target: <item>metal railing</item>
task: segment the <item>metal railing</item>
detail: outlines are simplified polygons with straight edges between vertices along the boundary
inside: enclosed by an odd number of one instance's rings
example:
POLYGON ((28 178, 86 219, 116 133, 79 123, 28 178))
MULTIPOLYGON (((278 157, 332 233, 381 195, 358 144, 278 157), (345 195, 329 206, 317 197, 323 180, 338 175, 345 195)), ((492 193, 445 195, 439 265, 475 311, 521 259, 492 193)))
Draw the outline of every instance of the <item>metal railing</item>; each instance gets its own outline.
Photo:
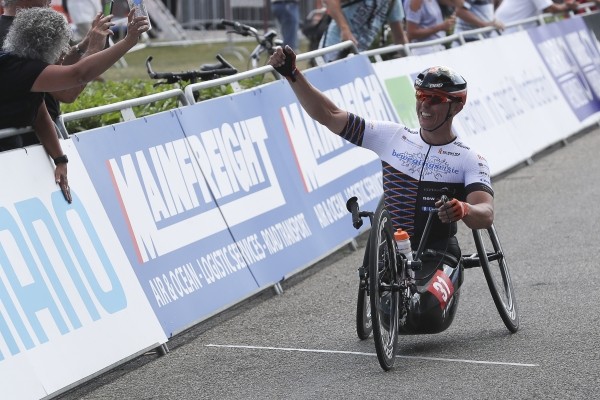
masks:
MULTIPOLYGON (((239 85, 236 85, 238 81, 256 76, 275 72, 274 68, 269 65, 260 67, 233 75, 204 82, 200 82, 186 86, 185 91, 185 96, 191 104, 195 103, 195 93, 201 90, 217 86, 226 85, 231 84, 235 92, 240 91, 239 85)), ((352 41, 346 41, 335 45, 297 55, 297 61, 304 61, 312 59, 316 59, 318 65, 324 63, 322 55, 332 52, 339 52, 345 50, 349 50, 354 53, 358 53, 358 50, 352 41)), ((280 80, 281 76, 277 75, 280 80)))
POLYGON ((66 139, 70 136, 66 126, 67 122, 84 119, 109 113, 119 112, 124 122, 139 118, 135 115, 133 107, 141 106, 172 98, 177 98, 180 106, 190 105, 182 90, 178 89, 172 89, 167 91, 153 94, 139 98, 122 101, 106 105, 91 108, 68 113, 59 115, 57 119, 57 125, 62 137, 66 139))

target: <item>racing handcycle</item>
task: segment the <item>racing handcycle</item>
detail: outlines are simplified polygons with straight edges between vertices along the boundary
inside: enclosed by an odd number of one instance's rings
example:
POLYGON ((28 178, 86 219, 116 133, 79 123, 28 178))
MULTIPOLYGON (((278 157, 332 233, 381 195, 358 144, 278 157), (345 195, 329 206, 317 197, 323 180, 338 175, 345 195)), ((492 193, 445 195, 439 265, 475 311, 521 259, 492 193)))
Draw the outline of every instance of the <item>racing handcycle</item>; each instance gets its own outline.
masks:
MULTIPOLYGON (((476 253, 456 258, 449 253, 425 248, 431 227, 432 218, 437 217, 437 208, 430 211, 420 242, 411 260, 399 252, 394 236, 390 214, 385 208, 383 199, 380 200, 375 212, 359 210, 357 198, 352 196, 347 202, 347 208, 352 214, 352 224, 357 230, 363 225, 363 218, 369 218, 371 225, 362 265, 359 269, 359 283, 356 318, 357 335, 362 340, 368 339, 372 332, 380 366, 387 371, 393 368, 398 346, 398 336, 404 334, 439 333, 448 328, 452 322, 457 309, 459 295, 465 269, 481 267, 494 302, 503 322, 512 334, 519 329, 519 312, 506 258, 493 223, 488 229, 473 229, 472 233, 476 248, 476 253)), ((440 197, 443 202, 448 201, 448 196, 444 194, 440 197)))

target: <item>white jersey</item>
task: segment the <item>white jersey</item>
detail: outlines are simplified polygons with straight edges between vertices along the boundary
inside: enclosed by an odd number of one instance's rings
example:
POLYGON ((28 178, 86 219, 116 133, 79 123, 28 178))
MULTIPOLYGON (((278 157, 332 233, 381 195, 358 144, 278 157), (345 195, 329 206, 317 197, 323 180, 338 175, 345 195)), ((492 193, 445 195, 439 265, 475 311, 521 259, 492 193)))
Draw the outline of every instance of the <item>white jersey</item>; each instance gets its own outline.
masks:
MULTIPOLYGON (((443 188, 448 189, 450 196, 464 201, 467 195, 474 191, 485 191, 493 195, 488 164, 486 160, 458 138, 444 145, 431 145, 424 141, 419 131, 410 129, 397 123, 380 121, 369 121, 348 112, 348 123, 340 135, 347 140, 362 147, 372 150, 380 156, 383 167, 383 182, 385 197, 385 204, 392 217, 394 229, 401 228, 408 231, 409 235, 418 243, 429 213, 434 206, 435 201, 440 198, 443 188)), ((430 242, 454 236, 456 232, 456 223, 449 229, 447 224, 443 224, 435 218, 430 235, 430 242)))

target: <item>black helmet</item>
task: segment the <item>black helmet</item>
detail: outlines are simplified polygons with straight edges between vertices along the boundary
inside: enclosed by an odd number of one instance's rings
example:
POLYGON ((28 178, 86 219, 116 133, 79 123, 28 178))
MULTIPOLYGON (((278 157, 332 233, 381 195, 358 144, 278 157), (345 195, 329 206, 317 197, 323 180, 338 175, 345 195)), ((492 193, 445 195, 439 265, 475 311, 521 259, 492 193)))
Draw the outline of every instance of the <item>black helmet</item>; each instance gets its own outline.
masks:
POLYGON ((463 77, 448 67, 442 66, 435 66, 425 70, 418 75, 414 83, 414 88, 422 90, 438 91, 450 94, 464 104, 466 102, 467 88, 467 83, 463 77))

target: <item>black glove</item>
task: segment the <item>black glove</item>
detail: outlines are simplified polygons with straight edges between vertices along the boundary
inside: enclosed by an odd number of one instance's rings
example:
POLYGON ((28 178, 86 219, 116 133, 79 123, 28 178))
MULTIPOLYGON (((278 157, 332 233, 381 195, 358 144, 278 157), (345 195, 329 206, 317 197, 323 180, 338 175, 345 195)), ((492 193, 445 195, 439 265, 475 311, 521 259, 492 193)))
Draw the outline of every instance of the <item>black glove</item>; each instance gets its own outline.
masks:
POLYGON ((287 44, 283 50, 286 56, 284 65, 277 67, 273 67, 276 71, 287 79, 295 83, 296 79, 295 76, 298 72, 295 62, 296 58, 296 55, 290 47, 287 44))

